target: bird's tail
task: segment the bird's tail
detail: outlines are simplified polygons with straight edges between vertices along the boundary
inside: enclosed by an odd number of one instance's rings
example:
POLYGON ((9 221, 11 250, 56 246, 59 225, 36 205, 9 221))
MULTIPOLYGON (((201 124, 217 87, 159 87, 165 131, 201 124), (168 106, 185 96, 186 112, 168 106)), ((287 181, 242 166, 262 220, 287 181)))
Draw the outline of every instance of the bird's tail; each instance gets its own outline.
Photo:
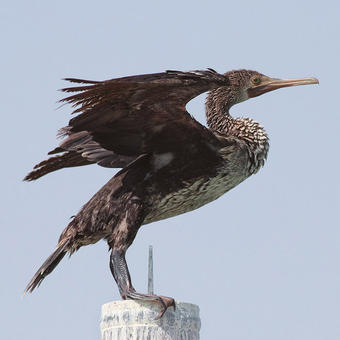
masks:
POLYGON ((67 248, 70 242, 70 240, 65 240, 64 242, 60 243, 54 251, 46 260, 38 270, 33 277, 26 287, 24 293, 30 292, 31 293, 35 288, 39 287, 44 278, 54 270, 54 269, 66 254, 67 252, 67 248))

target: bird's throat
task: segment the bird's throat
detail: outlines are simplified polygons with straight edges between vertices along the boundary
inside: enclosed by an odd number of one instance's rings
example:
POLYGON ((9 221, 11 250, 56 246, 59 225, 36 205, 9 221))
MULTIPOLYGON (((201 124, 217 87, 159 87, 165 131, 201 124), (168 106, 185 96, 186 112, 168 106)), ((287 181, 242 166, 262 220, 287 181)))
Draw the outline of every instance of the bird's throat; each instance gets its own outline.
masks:
POLYGON ((232 122, 229 127, 227 134, 233 136, 242 141, 246 144, 250 158, 249 171, 252 174, 257 172, 264 164, 267 157, 268 152, 269 148, 269 139, 266 132, 260 124, 248 118, 231 118, 232 122))

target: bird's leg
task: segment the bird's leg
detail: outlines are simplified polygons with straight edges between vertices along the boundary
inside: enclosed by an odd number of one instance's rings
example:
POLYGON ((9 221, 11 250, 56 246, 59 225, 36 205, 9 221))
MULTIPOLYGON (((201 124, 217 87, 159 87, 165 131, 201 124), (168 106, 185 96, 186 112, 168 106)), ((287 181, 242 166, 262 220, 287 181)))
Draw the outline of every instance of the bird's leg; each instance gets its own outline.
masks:
POLYGON ((161 310, 156 319, 161 318, 169 306, 173 306, 175 309, 175 303, 173 298, 148 294, 143 294, 136 292, 131 282, 131 278, 125 258, 125 251, 118 250, 112 249, 110 260, 110 268, 113 276, 118 286, 120 294, 123 299, 127 299, 149 301, 153 301, 161 303, 161 310))
POLYGON ((154 301, 161 304, 161 310, 157 317, 157 318, 161 318, 169 306, 176 306, 173 298, 148 294, 137 293, 132 285, 130 275, 126 261, 125 256, 126 251, 133 241, 136 235, 138 230, 143 222, 145 215, 142 202, 135 196, 125 203, 122 210, 122 214, 119 221, 115 227, 114 227, 112 235, 108 238, 109 245, 112 250, 110 258, 110 268, 113 276, 118 286, 120 294, 123 299, 128 299, 150 301, 154 301))

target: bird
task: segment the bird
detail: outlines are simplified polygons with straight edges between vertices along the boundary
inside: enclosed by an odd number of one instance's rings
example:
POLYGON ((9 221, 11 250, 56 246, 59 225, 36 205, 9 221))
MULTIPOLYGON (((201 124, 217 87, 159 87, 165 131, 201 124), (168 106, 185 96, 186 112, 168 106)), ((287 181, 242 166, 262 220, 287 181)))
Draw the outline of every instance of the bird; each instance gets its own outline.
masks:
POLYGON ((175 307, 175 300, 171 297, 139 293, 133 286, 125 256, 127 250, 134 240, 141 226, 192 211, 218 198, 258 171, 265 163, 269 148, 268 134, 260 124, 249 118, 233 118, 230 113, 231 106, 271 91, 286 87, 319 83, 316 78, 305 78, 285 80, 269 77, 256 71, 242 69, 234 70, 222 74, 211 69, 184 72, 171 70, 165 72, 124 77, 101 81, 66 78, 73 85, 61 90, 67 94, 60 102, 72 105, 74 116, 67 126, 59 130, 59 136, 64 138, 60 145, 50 152, 51 157, 37 164, 24 180, 31 181, 62 168, 82 166, 96 163, 101 166, 120 169, 80 210, 62 232, 55 249, 38 270, 26 287, 25 292, 31 292, 38 287, 46 276, 51 273, 66 254, 71 255, 83 246, 93 244, 102 239, 107 241, 110 252, 109 266, 122 298, 155 302, 160 309, 157 319, 171 306, 175 307), (186 105, 190 100, 208 91, 205 106, 207 126, 202 125, 187 112, 186 105))

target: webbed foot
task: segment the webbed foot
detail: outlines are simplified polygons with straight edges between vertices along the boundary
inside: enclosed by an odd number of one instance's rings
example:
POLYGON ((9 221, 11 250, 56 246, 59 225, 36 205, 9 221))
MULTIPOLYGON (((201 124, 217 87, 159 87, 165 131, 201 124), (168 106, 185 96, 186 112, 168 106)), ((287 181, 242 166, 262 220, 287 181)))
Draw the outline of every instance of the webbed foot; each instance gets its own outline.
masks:
POLYGON ((160 296, 152 294, 145 294, 137 293, 134 289, 130 289, 125 295, 124 298, 127 299, 155 302, 159 303, 161 305, 161 309, 159 313, 156 317, 156 320, 161 318, 169 307, 173 306, 175 310, 176 307, 174 299, 170 297, 160 296))

